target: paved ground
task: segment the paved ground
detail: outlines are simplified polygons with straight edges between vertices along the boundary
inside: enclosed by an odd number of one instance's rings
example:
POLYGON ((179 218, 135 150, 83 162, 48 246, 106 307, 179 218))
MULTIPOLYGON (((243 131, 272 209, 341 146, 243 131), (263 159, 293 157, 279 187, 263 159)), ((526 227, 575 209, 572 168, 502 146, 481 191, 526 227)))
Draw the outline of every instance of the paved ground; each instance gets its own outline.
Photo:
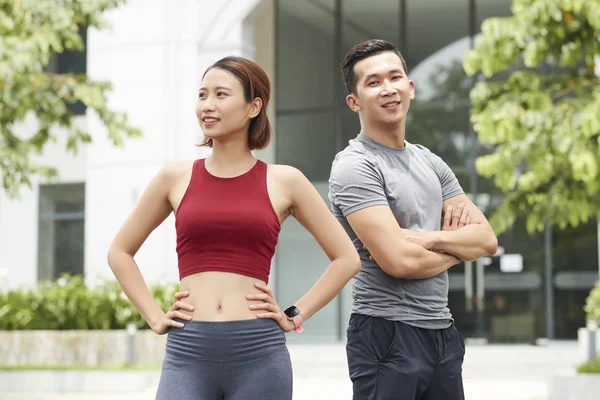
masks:
MULTIPOLYGON (((573 367, 578 361, 577 345, 573 342, 553 343, 548 346, 504 345, 468 345, 464 368, 465 391, 467 400, 548 400, 548 381, 554 376, 573 374, 573 367)), ((312 345, 289 345, 294 367, 294 400, 340 400, 351 399, 351 388, 346 369, 345 352, 343 345, 316 346, 312 345)), ((88 393, 43 394, 29 393, 2 393, 0 387, 0 399, 5 400, 147 400, 154 399, 155 387, 151 387, 139 393, 106 394, 88 393)), ((26 387, 31 390, 35 390, 35 383, 31 381, 26 387)))

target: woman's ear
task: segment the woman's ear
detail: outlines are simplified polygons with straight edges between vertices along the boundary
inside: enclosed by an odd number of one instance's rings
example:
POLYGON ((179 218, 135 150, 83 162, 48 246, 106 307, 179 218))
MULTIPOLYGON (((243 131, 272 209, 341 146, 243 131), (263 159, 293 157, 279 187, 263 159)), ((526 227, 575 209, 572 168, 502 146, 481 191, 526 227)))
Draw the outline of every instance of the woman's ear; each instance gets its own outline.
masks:
POLYGON ((255 118, 260 112, 262 108, 263 102, 262 104, 262 99, 257 97, 251 102, 249 116, 251 118, 255 118))

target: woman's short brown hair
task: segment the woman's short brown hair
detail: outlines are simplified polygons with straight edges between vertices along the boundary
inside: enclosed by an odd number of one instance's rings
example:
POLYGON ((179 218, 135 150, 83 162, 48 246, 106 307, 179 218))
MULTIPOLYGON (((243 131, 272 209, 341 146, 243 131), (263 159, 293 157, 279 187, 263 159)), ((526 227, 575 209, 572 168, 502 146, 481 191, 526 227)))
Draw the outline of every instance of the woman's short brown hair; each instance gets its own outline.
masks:
MULTIPOLYGON (((262 99, 262 106, 258 115, 251 120, 249 128, 248 140, 248 144, 251 150, 265 148, 269 144, 272 130, 267 114, 267 108, 270 97, 270 81, 268 75, 259 65, 252 61, 241 57, 229 56, 219 60, 209 67, 204 73, 203 79, 207 72, 214 68, 218 68, 226 71, 234 75, 240 82, 244 89, 244 95, 246 102, 250 102, 256 98, 262 99)), ((212 139, 206 138, 199 146, 204 146, 213 147, 212 139)))

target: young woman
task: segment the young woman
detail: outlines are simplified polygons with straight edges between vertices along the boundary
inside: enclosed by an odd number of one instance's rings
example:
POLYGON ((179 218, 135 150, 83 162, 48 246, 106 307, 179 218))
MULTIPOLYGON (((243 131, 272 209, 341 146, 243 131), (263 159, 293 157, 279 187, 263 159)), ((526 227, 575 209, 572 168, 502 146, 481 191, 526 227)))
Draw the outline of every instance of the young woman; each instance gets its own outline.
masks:
POLYGON ((292 370, 283 332, 302 331, 301 324, 333 299, 360 268, 359 257, 347 234, 331 213, 314 187, 300 171, 290 166, 265 164, 255 158, 250 151, 268 146, 271 133, 267 110, 270 93, 270 82, 265 72, 254 62, 238 57, 226 57, 208 68, 203 77, 195 111, 206 140, 202 144, 213 148, 209 157, 191 162, 173 162, 163 167, 151 181, 134 209, 114 239, 108 254, 108 262, 124 292, 153 330, 160 335, 169 332, 157 399, 200 400, 288 400, 292 398, 292 370), (267 287, 271 262, 282 223, 292 214, 315 238, 332 262, 323 275, 303 297, 283 312, 267 287), (133 257, 149 235, 171 212, 175 212, 178 262, 181 292, 177 293, 174 305, 165 313, 153 298, 133 257))

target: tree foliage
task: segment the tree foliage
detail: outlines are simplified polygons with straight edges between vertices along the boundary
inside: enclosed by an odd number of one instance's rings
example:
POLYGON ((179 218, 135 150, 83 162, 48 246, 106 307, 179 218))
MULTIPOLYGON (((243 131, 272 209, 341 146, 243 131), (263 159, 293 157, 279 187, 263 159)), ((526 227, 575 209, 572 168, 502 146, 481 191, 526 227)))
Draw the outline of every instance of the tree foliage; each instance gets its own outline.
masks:
POLYGON ((528 231, 542 231, 546 221, 561 228, 578 225, 600 215, 600 80, 594 71, 600 52, 600 0, 513 0, 511 17, 485 19, 482 25, 482 35, 477 38, 475 48, 466 54, 463 66, 468 75, 479 74, 480 78, 469 94, 472 104, 471 121, 482 145, 492 147, 493 152, 478 158, 476 164, 477 172, 486 178, 494 177, 495 184, 505 193, 504 199, 490 220, 498 234, 505 231, 519 215, 526 215, 528 231))
POLYGON ((70 109, 72 105, 81 103, 87 107, 87 112, 95 112, 106 128, 110 139, 114 145, 121 145, 125 137, 142 135, 140 131, 129 124, 126 114, 110 110, 107 106, 107 95, 111 88, 110 82, 92 80, 86 74, 60 73, 49 72, 48 66, 54 56, 67 51, 81 51, 85 47, 80 32, 90 27, 108 28, 107 22, 102 16, 103 12, 116 7, 126 0, 0 0, 0 168, 3 186, 9 195, 16 196, 21 185, 31 185, 30 178, 36 175, 50 178, 57 175, 56 169, 35 161, 36 156, 42 153, 47 143, 57 141, 57 127, 61 135, 66 135, 66 150, 76 154, 79 144, 91 142, 91 137, 84 124, 77 121, 70 109), (33 131, 24 133, 14 127, 32 114, 37 122, 33 131))

